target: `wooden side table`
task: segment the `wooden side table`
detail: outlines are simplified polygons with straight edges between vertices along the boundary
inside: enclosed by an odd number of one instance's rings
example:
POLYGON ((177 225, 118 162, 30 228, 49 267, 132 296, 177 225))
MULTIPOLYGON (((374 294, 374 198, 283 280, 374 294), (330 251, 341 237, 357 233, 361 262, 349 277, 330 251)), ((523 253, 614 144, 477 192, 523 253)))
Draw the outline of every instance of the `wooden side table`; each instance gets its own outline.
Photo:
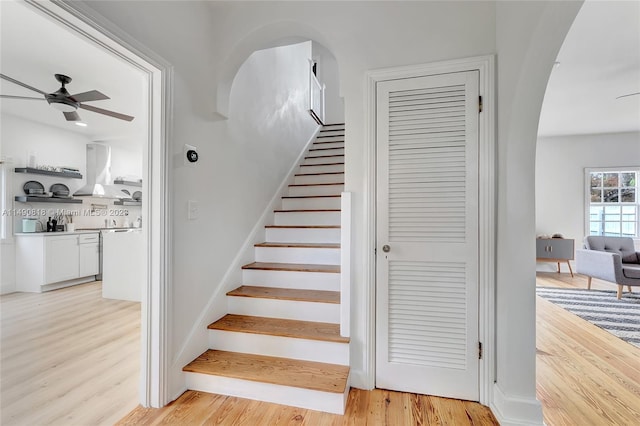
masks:
POLYGON ((544 239, 540 238, 536 240, 536 253, 537 261, 552 262, 557 263, 557 272, 560 273, 560 262, 566 262, 572 277, 574 276, 571 266, 570 261, 574 259, 574 239, 568 239, 556 238, 544 239))

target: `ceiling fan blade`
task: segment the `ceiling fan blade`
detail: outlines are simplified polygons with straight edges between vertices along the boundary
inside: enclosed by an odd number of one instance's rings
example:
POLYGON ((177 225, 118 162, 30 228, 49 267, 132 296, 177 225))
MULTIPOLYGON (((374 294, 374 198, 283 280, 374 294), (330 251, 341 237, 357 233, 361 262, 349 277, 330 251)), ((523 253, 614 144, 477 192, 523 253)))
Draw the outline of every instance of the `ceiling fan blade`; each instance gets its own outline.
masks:
POLYGON ((71 111, 73 112, 63 112, 64 115, 66 120, 69 121, 81 121, 81 119, 77 112, 75 111, 71 111))
POLYGON ((41 90, 35 88, 19 81, 12 78, 3 74, 0 74, 0 78, 1 78, 10 82, 41 94, 43 95, 47 95, 47 93, 41 90))
POLYGON ((81 93, 70 95, 78 102, 82 102, 102 100, 110 99, 109 97, 100 92, 96 90, 91 90, 93 91, 89 91, 81 93))
POLYGON ((34 97, 32 97, 16 96, 12 95, 0 95, 0 98, 16 99, 33 100, 39 100, 41 101, 46 99, 39 97, 38 98, 34 97))
POLYGON ((640 92, 634 92, 636 93, 631 93, 623 95, 616 97, 616 99, 638 95, 640 95, 640 92))
POLYGON ((132 121, 135 117, 127 115, 99 108, 88 105, 80 104, 79 107, 83 109, 98 113, 116 118, 127 121, 132 121))

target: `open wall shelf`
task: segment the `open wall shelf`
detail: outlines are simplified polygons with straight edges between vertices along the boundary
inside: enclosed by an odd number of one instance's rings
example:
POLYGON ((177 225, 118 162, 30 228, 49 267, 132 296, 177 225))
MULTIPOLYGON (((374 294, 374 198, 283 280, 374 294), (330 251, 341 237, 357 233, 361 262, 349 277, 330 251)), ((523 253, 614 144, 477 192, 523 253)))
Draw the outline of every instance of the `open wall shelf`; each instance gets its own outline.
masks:
POLYGON ((22 196, 15 196, 15 201, 20 202, 27 202, 50 203, 59 203, 78 204, 82 204, 82 200, 78 199, 68 198, 44 197, 22 196))
POLYGON ((15 168, 15 173, 21 173, 38 174, 51 176, 55 176, 69 178, 82 179, 82 174, 78 173, 70 172, 59 172, 25 167, 23 168, 15 168))

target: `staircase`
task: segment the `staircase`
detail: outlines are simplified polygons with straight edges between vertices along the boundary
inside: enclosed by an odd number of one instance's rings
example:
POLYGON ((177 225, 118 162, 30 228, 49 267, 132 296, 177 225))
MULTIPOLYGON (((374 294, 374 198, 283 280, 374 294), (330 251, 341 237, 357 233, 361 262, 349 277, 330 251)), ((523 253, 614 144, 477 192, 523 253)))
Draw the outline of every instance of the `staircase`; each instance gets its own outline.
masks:
POLYGON ((242 285, 227 293, 228 314, 208 326, 210 349, 183 368, 188 389, 235 396, 334 413, 343 414, 349 390, 349 339, 340 335, 340 195, 344 188, 344 124, 324 126, 307 153, 286 196, 282 198, 282 207, 274 212, 274 224, 265 227, 266 242, 255 245, 255 261, 242 267, 242 285))

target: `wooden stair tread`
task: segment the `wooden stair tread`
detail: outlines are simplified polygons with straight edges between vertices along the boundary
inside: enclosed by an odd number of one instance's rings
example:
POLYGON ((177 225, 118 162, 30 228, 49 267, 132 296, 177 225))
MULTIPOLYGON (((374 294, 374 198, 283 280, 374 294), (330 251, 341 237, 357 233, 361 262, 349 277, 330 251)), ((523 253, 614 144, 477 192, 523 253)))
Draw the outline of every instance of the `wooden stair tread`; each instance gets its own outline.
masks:
POLYGON ((333 195, 314 195, 294 196, 284 196, 280 198, 287 199, 298 199, 319 198, 340 198, 341 196, 340 194, 337 194, 333 195))
POLYGON ((344 185, 344 183, 338 182, 336 183, 324 183, 304 184, 291 184, 287 186, 294 187, 300 187, 315 186, 334 185, 344 185))
POLYGON ((290 210, 274 210, 274 212, 279 213, 284 213, 303 212, 339 212, 342 210, 338 209, 292 209, 290 210))
POLYGON ((258 247, 263 247, 286 248, 319 248, 340 249, 340 243, 294 243, 272 242, 264 242, 262 243, 258 243, 253 246, 258 247))
POLYGON ((344 165, 344 162, 340 162, 336 163, 332 163, 314 164, 301 164, 300 167, 305 167, 324 166, 329 166, 344 165))
POLYGON ((339 229, 342 227, 339 225, 266 225, 265 228, 286 229, 339 229))
POLYGON ((346 389, 349 372, 349 367, 331 364, 265 356, 214 350, 209 349, 182 369, 183 371, 227 377, 246 380, 334 393, 343 393, 346 389))
POLYGON ((235 332, 266 335, 322 341, 342 343, 349 343, 349 338, 340 336, 340 325, 338 324, 284 319, 231 314, 227 314, 217 321, 209 325, 207 329, 235 332))
POLYGON ((344 149, 344 147, 321 147, 319 148, 310 148, 309 151, 322 151, 340 149, 344 149))
POLYGON ((345 126, 345 123, 330 123, 328 124, 323 124, 323 129, 324 127, 341 126, 345 126))
POLYGON ((344 174, 344 172, 325 172, 323 173, 305 173, 295 174, 295 176, 304 176, 323 175, 331 175, 344 174))
POLYGON ((272 299, 323 303, 340 304, 340 292, 336 291, 314 290, 310 290, 283 288, 252 286, 243 285, 227 293, 227 296, 246 297, 253 298, 272 299))
MULTIPOLYGON (((309 156, 305 157, 305 159, 324 158, 339 157, 343 157, 346 155, 342 154, 335 154, 331 155, 327 155, 309 156)), ((341 148, 333 148, 336 149, 343 149, 341 148)))
POLYGON ((340 265, 310 264, 281 263, 269 262, 254 262, 243 266, 242 269, 249 269, 283 271, 308 272, 338 273, 340 273, 340 265))

